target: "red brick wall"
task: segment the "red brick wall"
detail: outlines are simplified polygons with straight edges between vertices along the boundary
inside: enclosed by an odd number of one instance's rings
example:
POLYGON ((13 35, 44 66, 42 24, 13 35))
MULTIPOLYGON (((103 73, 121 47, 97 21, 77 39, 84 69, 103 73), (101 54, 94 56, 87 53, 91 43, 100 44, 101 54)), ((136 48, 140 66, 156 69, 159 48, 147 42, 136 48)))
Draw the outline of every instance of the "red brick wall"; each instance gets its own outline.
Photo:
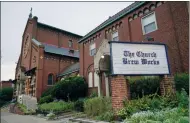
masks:
POLYGON ((60 47, 69 48, 69 44, 68 41, 71 40, 73 41, 73 49, 78 50, 78 45, 77 41, 80 39, 73 36, 69 35, 62 34, 64 33, 59 32, 49 29, 41 27, 38 27, 37 30, 37 40, 41 42, 54 45, 60 47))
POLYGON ((41 42, 54 45, 58 46, 58 33, 54 31, 51 31, 51 30, 39 27, 37 29, 37 40, 41 42))
POLYGON ((25 33, 24 31, 23 37, 21 51, 21 66, 23 66, 27 69, 25 70, 29 70, 30 68, 30 64, 31 50, 31 41, 30 41, 28 49, 28 52, 25 58, 24 57, 22 54, 23 54, 23 45, 25 41, 28 34, 30 34, 30 40, 32 37, 33 25, 32 20, 29 20, 27 25, 26 26, 25 33))
POLYGON ((38 50, 39 50, 37 46, 32 43, 32 49, 31 54, 32 52, 31 57, 31 64, 30 68, 38 67, 37 66, 37 65, 39 58, 38 50))
POLYGON ((111 79, 112 97, 112 105, 113 109, 117 110, 118 109, 122 108, 123 106, 123 101, 129 99, 130 95, 129 86, 128 82, 125 78, 125 77, 121 75, 119 76, 113 76, 111 79))
POLYGON ((54 82, 58 81, 56 79, 57 74, 62 72, 66 68, 74 63, 78 62, 78 59, 74 58, 66 57, 61 56, 63 57, 47 54, 45 54, 43 64, 43 75, 42 79, 43 77, 42 84, 43 82, 41 93, 49 87, 49 85, 47 85, 48 80, 48 76, 50 73, 54 75, 54 82))
MULTIPOLYGON (((6 81, 1 81, 2 83, 2 88, 12 87, 12 82, 6 81)), ((1 83, 0 82, 0 84, 1 84, 1 83)))

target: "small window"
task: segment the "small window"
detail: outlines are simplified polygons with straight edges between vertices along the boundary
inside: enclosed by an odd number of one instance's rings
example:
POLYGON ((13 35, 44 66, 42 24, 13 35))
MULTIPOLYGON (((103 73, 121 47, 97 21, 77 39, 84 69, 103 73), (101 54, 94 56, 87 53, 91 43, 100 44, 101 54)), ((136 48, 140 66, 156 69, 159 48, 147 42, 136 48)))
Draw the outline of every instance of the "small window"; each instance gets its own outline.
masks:
POLYGON ((142 25, 143 34, 147 34, 156 30, 157 30, 157 25, 155 15, 155 13, 152 13, 148 15, 144 17, 143 17, 141 21, 142 25))
POLYGON ((92 80, 92 72, 90 72, 88 76, 88 87, 93 87, 92 80))
POLYGON ((49 74, 48 77, 48 85, 53 85, 53 74, 49 74))
POLYGON ((90 44, 90 56, 94 56, 96 54, 96 50, 95 43, 91 43, 93 44, 90 44))
POLYGON ((69 48, 72 48, 73 46, 73 41, 71 40, 69 40, 69 48))
POLYGON ((112 36, 112 41, 119 41, 118 31, 117 31, 113 33, 112 36))

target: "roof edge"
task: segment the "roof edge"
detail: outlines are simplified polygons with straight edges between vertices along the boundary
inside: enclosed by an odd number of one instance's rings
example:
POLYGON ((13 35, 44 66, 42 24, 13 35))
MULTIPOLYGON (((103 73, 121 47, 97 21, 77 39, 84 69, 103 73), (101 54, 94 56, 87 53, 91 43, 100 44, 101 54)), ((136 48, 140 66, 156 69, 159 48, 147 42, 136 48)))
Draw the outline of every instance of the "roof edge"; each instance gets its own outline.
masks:
POLYGON ((82 38, 83 36, 70 32, 56 27, 52 26, 39 22, 36 23, 41 26, 42 26, 55 30, 63 32, 68 34, 73 35, 79 38, 82 38))
MULTIPOLYGON (((113 23, 121 18, 125 16, 131 12, 138 8, 144 4, 148 2, 146 1, 140 1, 137 6, 133 7, 135 8, 130 8, 129 10, 124 13, 120 15, 116 18, 115 18, 112 20, 111 20, 105 24, 98 28, 98 26, 90 32, 83 37, 83 38, 78 41, 78 43, 81 43, 82 42, 92 35, 98 31, 99 31, 109 25, 113 23)), ((129 8, 132 4, 128 6, 129 8)), ((115 15, 119 13, 120 11, 119 12, 115 14, 115 15)), ((125 9, 124 7, 123 11, 125 9)), ((101 25, 100 23, 99 27, 101 25)))
POLYGON ((75 70, 74 70, 66 73, 57 75, 57 77, 59 77, 70 74, 71 73, 76 72, 80 70, 80 68, 75 70))

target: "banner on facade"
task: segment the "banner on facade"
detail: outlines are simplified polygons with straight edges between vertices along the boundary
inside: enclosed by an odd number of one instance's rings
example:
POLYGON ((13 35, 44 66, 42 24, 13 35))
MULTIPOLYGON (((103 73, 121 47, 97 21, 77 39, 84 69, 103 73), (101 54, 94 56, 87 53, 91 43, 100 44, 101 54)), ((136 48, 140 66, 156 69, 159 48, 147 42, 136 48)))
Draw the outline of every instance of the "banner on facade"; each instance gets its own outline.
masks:
POLYGON ((110 48, 111 62, 111 66, 112 74, 131 75, 165 75, 170 74, 170 68, 169 70, 167 51, 166 46, 163 44, 143 43, 120 42, 119 41, 117 42, 114 41, 110 42, 110 48))

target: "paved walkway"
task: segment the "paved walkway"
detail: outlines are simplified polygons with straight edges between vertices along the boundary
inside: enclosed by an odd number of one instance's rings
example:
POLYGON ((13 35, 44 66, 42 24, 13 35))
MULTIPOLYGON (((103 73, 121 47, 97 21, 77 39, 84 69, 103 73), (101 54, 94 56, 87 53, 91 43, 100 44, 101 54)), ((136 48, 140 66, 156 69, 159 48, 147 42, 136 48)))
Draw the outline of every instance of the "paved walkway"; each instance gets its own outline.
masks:
POLYGON ((0 120, 1 118, 1 123, 72 123, 67 120, 70 120, 66 118, 59 121, 48 121, 42 118, 39 118, 35 116, 25 115, 19 115, 6 112, 1 111, 3 112, 1 112, 1 116, 0 120))

